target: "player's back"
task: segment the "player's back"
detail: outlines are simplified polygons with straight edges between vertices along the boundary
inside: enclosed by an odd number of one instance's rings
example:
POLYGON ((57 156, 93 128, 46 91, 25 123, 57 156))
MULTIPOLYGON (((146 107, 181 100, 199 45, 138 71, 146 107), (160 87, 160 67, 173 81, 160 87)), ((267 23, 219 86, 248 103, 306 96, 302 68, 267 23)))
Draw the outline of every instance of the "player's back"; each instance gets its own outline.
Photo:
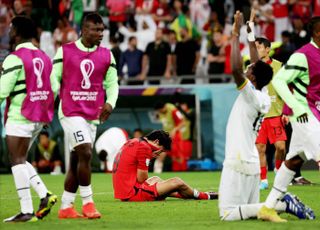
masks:
POLYGON ((225 164, 239 162, 243 162, 252 163, 256 165, 259 161, 258 153, 255 144, 256 134, 259 128, 263 115, 270 109, 270 99, 266 92, 257 91, 249 80, 244 87, 240 90, 240 94, 237 98, 234 104, 229 117, 227 125, 226 136, 225 164))
MULTIPOLYGON (((116 157, 114 161, 113 168, 113 179, 114 197, 118 199, 125 199, 129 198, 135 194, 134 186, 137 182, 137 170, 141 168, 140 163, 141 161, 145 162, 147 159, 151 160, 152 154, 151 149, 148 143, 142 138, 136 138, 130 140, 126 142, 120 150, 116 157)), ((146 170, 148 169, 146 166, 146 170)))

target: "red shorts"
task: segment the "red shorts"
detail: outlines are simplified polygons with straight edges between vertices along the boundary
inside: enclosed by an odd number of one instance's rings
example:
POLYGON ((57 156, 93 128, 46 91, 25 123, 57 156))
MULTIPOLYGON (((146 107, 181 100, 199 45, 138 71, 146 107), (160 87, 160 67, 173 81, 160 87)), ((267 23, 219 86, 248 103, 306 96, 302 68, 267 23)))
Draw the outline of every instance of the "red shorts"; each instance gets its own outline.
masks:
POLYGON ((134 202, 143 201, 154 201, 159 200, 159 196, 156 187, 156 183, 152 185, 150 185, 146 182, 145 182, 142 184, 136 183, 134 187, 135 191, 135 195, 130 198, 121 201, 136 201, 134 202))
POLYGON ((262 123, 256 140, 256 144, 267 144, 268 139, 271 145, 278 141, 286 141, 287 139, 286 133, 280 116, 277 117, 265 118, 262 123))

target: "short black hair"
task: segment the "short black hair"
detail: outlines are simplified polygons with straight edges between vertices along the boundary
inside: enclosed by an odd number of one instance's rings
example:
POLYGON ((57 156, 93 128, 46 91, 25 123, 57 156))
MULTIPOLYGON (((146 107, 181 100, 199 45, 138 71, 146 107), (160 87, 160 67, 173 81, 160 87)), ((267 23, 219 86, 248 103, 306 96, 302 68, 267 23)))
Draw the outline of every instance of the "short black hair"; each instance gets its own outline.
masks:
POLYGON ((155 103, 154 108, 156 110, 164 108, 165 104, 163 101, 159 101, 155 103))
POLYGON ((157 140, 159 141, 159 145, 163 146, 165 150, 171 150, 171 145, 172 141, 170 137, 168 132, 161 130, 154 130, 145 136, 147 139, 152 141, 157 140))
POLYGON ((309 22, 308 25, 308 30, 311 36, 313 36, 314 31, 315 33, 316 24, 320 23, 320 16, 314 16, 316 17, 312 17, 309 22))
POLYGON ((142 129, 138 128, 137 128, 132 131, 134 132, 139 132, 143 133, 142 129))
POLYGON ((138 39, 134 36, 130 36, 128 39, 129 43, 130 42, 134 39, 138 39))
POLYGON ((254 40, 260 44, 262 44, 266 47, 270 48, 271 46, 271 42, 266 38, 262 37, 258 37, 254 40))
POLYGON ((97 13, 91 13, 87 15, 86 15, 84 19, 83 20, 83 25, 88 22, 91 22, 95 24, 103 24, 103 21, 101 16, 97 13))
POLYGON ((273 71, 270 65, 260 60, 254 64, 254 65, 252 69, 252 73, 255 77, 256 79, 257 89, 260 90, 265 86, 271 81, 273 75, 273 71))
POLYGON ((23 16, 17 16, 13 18, 11 22, 12 23, 12 27, 16 30, 16 35, 21 37, 23 39, 30 39, 35 38, 37 37, 37 33, 35 25, 33 21, 29 17, 23 16))
POLYGON ((291 38, 291 33, 289 31, 285 30, 286 31, 282 31, 281 35, 284 37, 291 38))
POLYGON ((49 137, 49 135, 48 131, 44 130, 42 130, 39 135, 40 137, 40 135, 44 135, 48 137, 49 137))

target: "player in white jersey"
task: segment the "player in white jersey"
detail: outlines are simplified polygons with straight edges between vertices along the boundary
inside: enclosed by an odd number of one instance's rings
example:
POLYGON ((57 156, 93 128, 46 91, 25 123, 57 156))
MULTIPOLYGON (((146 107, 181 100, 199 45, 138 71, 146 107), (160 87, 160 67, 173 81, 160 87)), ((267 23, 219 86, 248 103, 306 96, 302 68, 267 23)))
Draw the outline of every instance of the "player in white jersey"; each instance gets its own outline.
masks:
MULTIPOLYGON (((250 65, 245 73, 243 73, 242 61, 239 48, 239 38, 243 17, 238 10, 234 16, 235 22, 233 26, 231 50, 231 63, 234 79, 240 93, 234 104, 228 120, 226 135, 226 143, 225 158, 220 182, 219 193, 219 209, 221 219, 226 221, 247 219, 257 217, 257 213, 263 204, 259 203, 260 162, 258 152, 255 145, 256 136, 263 114, 267 113, 270 107, 271 102, 265 87, 271 80, 273 73, 272 68, 267 64, 261 61, 258 61, 250 65)), ((278 212, 287 212, 298 216, 291 207, 303 213, 302 204, 293 196, 288 194, 280 201, 278 201, 276 208, 278 212)))

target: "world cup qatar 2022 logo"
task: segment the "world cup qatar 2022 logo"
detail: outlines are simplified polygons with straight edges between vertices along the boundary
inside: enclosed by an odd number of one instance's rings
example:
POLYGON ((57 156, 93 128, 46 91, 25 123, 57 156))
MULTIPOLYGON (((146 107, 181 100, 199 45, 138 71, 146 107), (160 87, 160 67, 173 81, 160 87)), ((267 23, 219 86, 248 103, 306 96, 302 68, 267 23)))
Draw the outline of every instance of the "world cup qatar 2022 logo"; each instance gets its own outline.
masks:
POLYGON ((81 83, 81 88, 84 89, 89 89, 91 86, 90 77, 92 74, 94 70, 94 64, 92 60, 88 59, 84 59, 80 64, 80 69, 83 76, 83 79, 81 83))
POLYGON ((34 74, 36 75, 37 79, 37 88, 42 88, 43 86, 42 75, 44 67, 44 63, 42 59, 37 57, 37 58, 32 59, 33 65, 34 74))

